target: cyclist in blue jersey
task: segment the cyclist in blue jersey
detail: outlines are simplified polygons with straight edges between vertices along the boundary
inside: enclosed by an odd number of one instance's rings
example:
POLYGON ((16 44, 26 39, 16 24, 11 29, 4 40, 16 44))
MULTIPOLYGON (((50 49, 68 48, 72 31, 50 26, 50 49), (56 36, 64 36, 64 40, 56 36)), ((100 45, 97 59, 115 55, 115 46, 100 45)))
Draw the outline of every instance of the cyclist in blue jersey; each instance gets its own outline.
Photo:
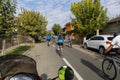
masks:
POLYGON ((61 49, 61 53, 63 53, 63 45, 64 39, 62 35, 59 35, 57 41, 57 48, 58 50, 61 49))
POLYGON ((46 36, 47 44, 49 47, 50 45, 51 36, 49 35, 46 36))

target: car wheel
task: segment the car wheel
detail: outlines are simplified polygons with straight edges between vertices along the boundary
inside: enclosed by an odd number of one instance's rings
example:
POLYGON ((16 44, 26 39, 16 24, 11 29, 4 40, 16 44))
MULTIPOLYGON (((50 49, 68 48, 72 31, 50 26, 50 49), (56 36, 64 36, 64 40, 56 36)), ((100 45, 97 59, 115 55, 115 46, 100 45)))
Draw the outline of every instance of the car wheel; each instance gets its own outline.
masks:
POLYGON ((88 48, 86 42, 84 45, 85 50, 86 49, 88 48))
POLYGON ((99 49, 99 53, 102 54, 104 53, 105 49, 104 47, 100 47, 99 49))

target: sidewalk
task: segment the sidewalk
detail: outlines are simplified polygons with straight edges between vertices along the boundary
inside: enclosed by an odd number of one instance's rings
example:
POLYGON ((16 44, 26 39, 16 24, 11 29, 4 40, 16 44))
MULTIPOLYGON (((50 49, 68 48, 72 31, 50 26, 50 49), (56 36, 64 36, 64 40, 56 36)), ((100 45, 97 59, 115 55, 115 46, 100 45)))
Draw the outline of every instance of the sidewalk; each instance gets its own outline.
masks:
MULTIPOLYGON (((84 49, 82 44, 74 44, 73 42, 72 47, 73 48, 83 52, 89 52, 84 49)), ((65 45, 67 46, 67 42, 65 45)))
POLYGON ((99 54, 96 54, 97 52, 92 51, 88 49, 84 49, 82 43, 81 45, 75 44, 73 44, 73 48, 83 52, 84 53, 85 53, 94 57, 98 57, 99 54))
POLYGON ((88 50, 84 49, 82 44, 78 45, 79 44, 73 44, 72 46, 73 48, 83 52, 88 52, 88 50))

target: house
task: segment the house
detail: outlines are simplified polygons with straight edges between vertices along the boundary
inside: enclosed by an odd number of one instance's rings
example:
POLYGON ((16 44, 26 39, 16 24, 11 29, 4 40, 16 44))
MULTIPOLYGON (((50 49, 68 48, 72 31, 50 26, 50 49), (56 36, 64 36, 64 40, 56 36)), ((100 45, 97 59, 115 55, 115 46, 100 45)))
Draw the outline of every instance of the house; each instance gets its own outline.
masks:
POLYGON ((66 23, 64 29, 63 27, 63 31, 67 34, 65 35, 70 34, 71 35, 73 40, 75 39, 75 34, 72 32, 70 31, 74 30, 74 29, 70 22, 68 23, 66 23))
POLYGON ((111 19, 108 23, 104 28, 100 34, 114 34, 116 32, 120 32, 120 17, 115 18, 111 19))

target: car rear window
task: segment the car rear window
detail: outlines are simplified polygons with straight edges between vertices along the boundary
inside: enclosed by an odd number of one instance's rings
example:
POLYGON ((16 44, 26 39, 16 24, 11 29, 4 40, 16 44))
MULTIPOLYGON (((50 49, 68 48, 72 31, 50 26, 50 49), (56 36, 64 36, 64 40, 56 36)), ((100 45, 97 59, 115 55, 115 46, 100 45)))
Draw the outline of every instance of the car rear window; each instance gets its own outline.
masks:
POLYGON ((111 40, 115 37, 108 37, 108 40, 113 41, 111 40))

